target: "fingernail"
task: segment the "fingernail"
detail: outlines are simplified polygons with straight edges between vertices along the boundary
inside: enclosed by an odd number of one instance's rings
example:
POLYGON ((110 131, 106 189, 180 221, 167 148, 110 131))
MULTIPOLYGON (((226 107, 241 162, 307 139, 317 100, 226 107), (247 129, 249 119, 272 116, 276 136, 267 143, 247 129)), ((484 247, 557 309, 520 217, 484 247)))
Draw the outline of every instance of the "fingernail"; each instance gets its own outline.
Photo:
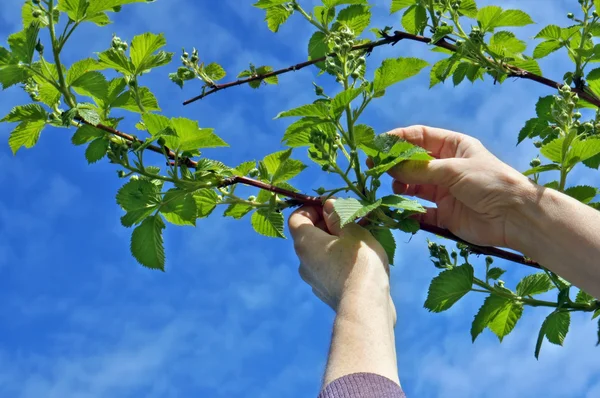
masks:
POLYGON ((334 204, 335 200, 331 199, 327 201, 326 202, 323 207, 324 213, 329 216, 330 215, 334 212, 334 204))

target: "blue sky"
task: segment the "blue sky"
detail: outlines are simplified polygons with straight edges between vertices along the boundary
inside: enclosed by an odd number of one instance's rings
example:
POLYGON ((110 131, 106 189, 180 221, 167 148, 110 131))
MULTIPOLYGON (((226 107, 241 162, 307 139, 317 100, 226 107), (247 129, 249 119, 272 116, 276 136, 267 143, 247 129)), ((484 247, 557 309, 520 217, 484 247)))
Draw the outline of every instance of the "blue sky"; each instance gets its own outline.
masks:
MULTIPOLYGON (((217 212, 194 228, 167 228, 167 273, 152 272, 136 264, 129 252, 129 231, 121 227, 114 195, 121 184, 112 165, 104 162, 88 167, 81 148, 70 145, 71 130, 46 130, 37 146, 13 157, 6 143, 0 146, 0 183, 4 187, 0 202, 0 382, 0 397, 316 397, 327 354, 333 314, 329 308, 317 300, 297 275, 298 263, 290 240, 271 240, 255 235, 248 222, 225 219, 217 212)), ((401 381, 409 397, 600 397, 600 364, 597 359, 596 326, 587 316, 575 315, 564 348, 545 344, 539 362, 533 358, 536 335, 546 310, 528 308, 514 332, 501 344, 487 331, 472 345, 468 328, 483 298, 472 294, 444 314, 431 314, 422 308, 429 281, 438 272, 429 262, 423 233, 412 238, 398 233, 399 246, 392 274, 393 294, 398 311, 397 346, 401 381)), ((304 60, 311 27, 296 17, 274 36, 262 21, 264 13, 250 6, 253 1, 161 0, 155 3, 128 6, 108 29, 84 26, 67 48, 66 62, 108 48, 113 31, 126 41, 144 31, 165 32, 171 52, 196 45, 203 60, 221 62, 232 77, 250 62, 282 67, 304 60)), ((448 128, 474 135, 504 161, 523 171, 536 152, 530 142, 515 148, 517 132, 533 114, 537 98, 552 92, 531 82, 509 80, 501 86, 488 81, 456 88, 446 85, 429 90, 426 73, 393 89, 366 112, 363 119, 381 133, 393 128, 419 123, 448 128)), ((191 84, 182 91, 166 79, 176 64, 155 71, 142 81, 156 92, 165 115, 197 118, 203 127, 214 127, 232 148, 206 151, 206 155, 233 165, 281 149, 280 139, 288 121, 271 120, 278 112, 313 100, 312 81, 335 88, 310 68, 280 77, 281 85, 254 91, 247 87, 228 90, 186 108, 180 102, 198 93, 191 84)), ((520 29, 519 37, 532 37, 545 23, 567 24, 565 14, 578 6, 574 0, 501 1, 503 8, 519 7, 529 12, 539 25, 520 29)), ((419 43, 402 43, 372 53, 371 70, 385 57, 418 56, 433 62, 438 56, 419 43)), ((0 12, 0 36, 18 30, 21 0, 4 0, 0 12)), ((316 167, 294 181, 304 191, 335 182, 316 167)), ((545 75, 559 80, 569 66, 563 57, 551 56, 541 64, 545 75)), ((374 7, 374 26, 398 25, 398 16, 388 16, 388 0, 374 7)), ((14 88, 0 95, 0 114, 28 99, 14 88)), ((505 278, 510 285, 529 272, 520 266, 499 263, 509 270, 505 278)), ((571 183, 598 183, 598 172, 576 172, 571 183)), ((0 139, 7 141, 10 126, 0 124, 0 139)), ((134 116, 123 127, 132 128, 134 116)))

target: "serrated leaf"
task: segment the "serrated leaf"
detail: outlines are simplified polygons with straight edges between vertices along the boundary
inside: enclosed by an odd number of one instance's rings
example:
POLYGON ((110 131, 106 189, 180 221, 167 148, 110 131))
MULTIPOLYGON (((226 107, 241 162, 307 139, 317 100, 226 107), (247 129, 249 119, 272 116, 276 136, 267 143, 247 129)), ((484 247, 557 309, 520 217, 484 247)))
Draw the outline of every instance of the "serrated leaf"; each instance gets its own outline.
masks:
POLYGON ((142 179, 132 179, 119 190, 116 197, 117 202, 127 213, 121 219, 122 224, 128 228, 140 222, 150 215, 157 209, 161 199, 159 195, 160 189, 157 185, 148 180, 142 179))
POLYGON ((585 204, 590 203, 598 194, 598 189, 590 186, 575 186, 567 189, 564 193, 572 197, 585 204))
POLYGON ((341 10, 338 14, 337 21, 333 28, 337 28, 338 24, 346 26, 353 31, 355 37, 360 35, 370 24, 371 18, 371 13, 368 6, 355 4, 341 10))
POLYGON ((544 165, 532 168, 524 172, 523 173, 524 176, 529 176, 535 174, 537 174, 550 171, 555 171, 560 170, 560 166, 557 164, 547 164, 549 165, 544 165))
POLYGON ((269 29, 273 32, 278 32, 280 26, 286 22, 292 14, 292 11, 288 10, 284 5, 278 5, 280 6, 271 7, 266 10, 266 15, 265 20, 267 23, 269 29))
POLYGON ((461 62, 463 63, 458 64, 453 74, 453 83, 456 87, 457 86, 464 80, 466 76, 470 66, 470 64, 465 62, 461 62))
POLYGON ((164 222, 160 216, 155 215, 147 217, 133 232, 131 239, 131 251, 135 259, 143 266, 153 269, 164 270, 165 264, 165 259, 163 238, 162 234, 165 227, 164 222))
POLYGON ((418 0, 392 0, 390 14, 392 14, 406 8, 416 4, 418 0))
POLYGON ((534 50, 533 55, 534 58, 539 59, 543 58, 563 47, 563 45, 559 41, 553 40, 549 40, 538 44, 534 50))
POLYGON ((391 230, 389 229, 372 229, 371 232, 373 236, 374 236, 384 249, 387 255, 389 264, 393 264, 395 255, 396 245, 395 239, 391 230))
POLYGON ((106 99, 108 92, 108 83, 102 73, 96 71, 92 71, 84 74, 70 83, 75 92, 81 95, 92 97, 92 98, 102 100, 106 99))
POLYGON ((96 127, 100 122, 100 117, 97 111, 88 105, 84 104, 78 104, 77 109, 76 107, 78 116, 86 122, 96 127))
POLYGON ((104 137, 106 133, 105 132, 94 127, 89 125, 81 125, 76 131, 73 136, 71 141, 75 145, 79 146, 94 140, 98 138, 104 137))
POLYGON ((285 238, 284 231, 284 218, 282 213, 268 209, 259 209, 252 214, 251 222, 253 227, 256 232, 264 236, 273 237, 285 238))
POLYGON ((93 140, 89 145, 87 149, 86 148, 85 156, 89 164, 92 164, 97 162, 106 156, 109 146, 109 141, 104 137, 93 140))
POLYGON ((28 65, 32 63, 33 58, 40 28, 39 23, 33 23, 21 31, 10 35, 7 40, 12 54, 12 58, 18 61, 28 65))
POLYGON ((7 66, 0 68, 0 83, 3 89, 5 90, 12 86, 22 82, 26 80, 29 75, 25 70, 18 65, 7 65, 7 66))
POLYGON ((463 0, 460 2, 460 6, 458 10, 459 13, 466 16, 470 18, 475 18, 477 15, 478 10, 476 5, 475 0, 463 0))
POLYGON ((494 267, 490 269, 487 274, 487 278, 490 279, 496 280, 500 278, 506 271, 502 269, 497 267, 494 267))
POLYGON ((519 27, 534 24, 534 22, 528 14, 521 10, 506 10, 502 12, 497 20, 493 21, 493 27, 519 27))
POLYGON ((98 64, 98 69, 113 69, 123 74, 128 75, 135 74, 135 70, 136 68, 128 57, 122 52, 111 48, 111 49, 105 51, 97 54, 99 63, 98 64))
POLYGON ((542 75, 542 72, 540 67, 538 63, 535 59, 521 59, 517 58, 512 61, 511 60, 512 65, 517 67, 534 74, 541 75, 542 75))
POLYGON ((555 25, 549 25, 545 27, 534 37, 537 39, 558 40, 561 38, 561 29, 559 26, 555 25))
POLYGON ((204 69, 205 72, 211 80, 216 81, 223 79, 226 75, 226 73, 222 66, 218 64, 213 62, 205 66, 204 69))
POLYGON ((134 67, 133 72, 134 74, 139 75, 153 69, 167 64, 171 61, 173 54, 158 50, 166 45, 166 40, 163 34, 157 35, 149 32, 134 37, 131 43, 131 49, 130 51, 131 61, 134 67))
POLYGON ((407 32, 414 34, 421 34, 426 26, 428 21, 426 8, 421 5, 413 5, 408 8, 404 13, 401 20, 402 25, 407 32))
POLYGON ((318 103, 303 105, 288 111, 281 112, 274 118, 276 119, 284 117, 315 117, 323 119, 328 121, 329 117, 330 107, 322 102, 318 102, 318 103))
MULTIPOLYGON (((431 88, 442 82, 444 82, 449 76, 455 72, 459 65, 455 57, 451 57, 440 61, 433 65, 430 74, 430 88, 431 88)), ((470 66, 467 70, 466 74, 468 77, 470 66)))
POLYGON ((593 157, 600 154, 600 139, 596 138, 591 138, 584 140, 577 138, 571 143, 571 149, 567 156, 566 162, 569 167, 571 167, 580 162, 584 161, 593 157))
POLYGON ((45 121, 32 121, 28 122, 21 122, 10 134, 8 142, 13 154, 16 154, 21 147, 30 148, 36 144, 42 131, 45 126, 45 121))
POLYGON ((170 120, 172 125, 177 134, 177 138, 166 137, 167 146, 177 148, 182 151, 186 151, 201 148, 228 147, 228 144, 215 134, 213 128, 199 128, 198 123, 192 120, 184 118, 174 118, 170 120), (176 140, 177 144, 173 145, 170 144, 172 140, 176 140))
POLYGON ((161 204, 160 211, 167 221, 175 225, 196 225, 197 211, 197 207, 195 197, 185 191, 178 189, 171 189, 165 194, 161 204))
POLYGON ((5 117, 0 120, 0 122, 21 122, 46 121, 48 117, 48 114, 44 108, 38 104, 26 104, 28 105, 18 106, 14 107, 5 117))
POLYGON ((566 311, 555 311, 548 316, 544 322, 545 334, 549 342, 558 345, 563 345, 565 337, 568 333, 570 324, 570 313, 566 311))
POLYGON ((312 145, 309 140, 311 131, 316 130, 319 125, 327 122, 320 118, 308 117, 304 117, 299 119, 290 125, 286 130, 283 136, 282 141, 286 146, 294 148, 295 147, 308 146, 312 145))
MULTIPOLYGON (((329 48, 327 42, 327 36, 323 33, 317 30, 311 37, 309 41, 308 48, 308 59, 313 60, 325 57, 329 53, 329 48)), ((323 69, 324 67, 324 62, 319 62, 315 64, 318 68, 323 69)))
POLYGON ((319 23, 320 23, 324 26, 328 27, 330 23, 334 20, 336 13, 334 8, 329 8, 325 6, 315 6, 313 10, 313 14, 319 23))
POLYGON ((287 181, 294 177, 303 171, 307 166, 302 163, 301 161, 292 159, 286 159, 277 169, 273 174, 272 183, 274 184, 287 181))
POLYGON ((473 267, 469 264, 465 264, 442 272, 432 280, 424 306, 431 312, 442 312, 452 307, 456 302, 470 291, 472 287, 474 276, 473 267))
POLYGON ((595 298, 586 292, 582 290, 579 290, 578 294, 577 294, 575 302, 578 303, 586 304, 595 300, 595 298))
POLYGON ((562 162, 563 152, 564 137, 560 137, 542 146, 540 150, 541 154, 550 160, 554 162, 560 163, 562 162))
POLYGON ((396 59, 387 59, 383 61, 381 66, 375 71, 375 76, 373 84, 373 90, 375 94, 383 92, 389 87, 401 81, 416 75, 429 64, 425 61, 417 58, 398 58, 396 59))
POLYGON ((473 343, 476 339, 483 331, 499 312, 501 310, 506 306, 509 301, 507 298, 492 294, 487 297, 474 318, 471 328, 471 335, 473 343))
MULTIPOLYGON (((114 108, 120 108, 137 113, 143 113, 139 107, 131 91, 125 91, 109 104, 114 108)), ((139 87, 138 92, 140 97, 140 101, 147 112, 154 111, 161 111, 157 100, 153 93, 146 87, 139 87)))
POLYGON ((538 273, 529 275, 523 278, 518 284, 516 288, 517 295, 522 297, 535 295, 547 292, 555 288, 555 287, 551 280, 546 273, 538 273))
POLYGON ((342 114, 346 107, 350 105, 352 101, 356 99, 364 90, 361 86, 358 88, 350 88, 341 92, 334 97, 331 103, 331 114, 333 118, 337 120, 342 114))
POLYGON ((334 209, 340 220, 340 227, 343 227, 361 217, 365 216, 379 207, 382 203, 381 199, 373 203, 363 202, 353 198, 349 198, 347 199, 337 199, 334 203, 334 209))
POLYGON ((521 316, 523 311, 523 304, 519 302, 509 301, 495 314, 492 320, 488 323, 488 327, 499 339, 502 343, 503 338, 513 330, 521 316))
POLYGON ((265 166, 266 171, 269 175, 273 175, 285 161, 287 161, 291 155, 292 151, 291 148, 287 150, 281 151, 270 154, 265 157, 261 163, 265 166))
POLYGON ((239 204, 233 204, 228 207, 224 213, 224 216, 228 216, 233 218, 236 219, 241 219, 253 209, 253 207, 249 205, 241 203, 237 203, 239 204))
POLYGON ((256 161, 248 161, 242 163, 236 167, 233 170, 235 174, 242 176, 246 176, 252 169, 256 168, 256 161))
POLYGON ((201 189, 194 192, 193 197, 196 202, 197 212, 197 218, 203 218, 208 217, 213 211, 219 201, 218 196, 214 190, 208 189, 201 189))
POLYGON ((400 209, 407 211, 419 213, 425 213, 426 211, 424 207, 417 201, 408 199, 399 195, 389 195, 381 198, 381 205, 383 206, 400 209))
POLYGON ((517 39, 514 33, 506 31, 498 31, 490 38, 490 42, 489 46, 491 50, 495 53, 502 55, 519 54, 526 50, 527 46, 525 42, 521 40, 517 39))
POLYGON ((532 138, 538 136, 542 130, 548 127, 548 121, 538 118, 532 118, 527 121, 524 126, 519 133, 517 145, 523 141, 528 138, 532 138))

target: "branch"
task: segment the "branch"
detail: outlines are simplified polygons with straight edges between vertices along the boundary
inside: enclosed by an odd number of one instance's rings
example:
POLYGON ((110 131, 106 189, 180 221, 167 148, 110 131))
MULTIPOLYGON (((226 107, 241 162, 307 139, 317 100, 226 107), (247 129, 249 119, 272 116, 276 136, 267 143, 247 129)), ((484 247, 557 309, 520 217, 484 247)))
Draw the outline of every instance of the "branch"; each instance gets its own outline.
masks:
MULTIPOLYGON (((422 223, 421 229, 448 239, 468 245, 473 253, 493 256, 517 263, 540 269, 540 265, 528 259, 521 255, 493 247, 484 247, 471 244, 459 238, 448 230, 422 223)), ((282 196, 290 198, 294 201, 299 204, 311 206, 322 206, 323 202, 321 198, 307 195, 284 189, 267 183, 242 176, 234 176, 223 180, 217 187, 221 188, 237 184, 242 184, 273 192, 282 196)), ((120 137, 132 143, 135 142, 143 143, 143 141, 131 135, 127 134, 108 126, 102 124, 94 125, 78 117, 76 120, 81 123, 95 127, 101 130, 120 137)), ((163 155, 163 149, 155 145, 150 145, 146 149, 159 154, 163 155)), ((198 163, 190 159, 185 159, 185 163, 186 167, 195 168, 198 163)), ((175 161, 176 157, 174 151, 168 150, 166 152, 168 158, 175 161)))
MULTIPOLYGON (((380 40, 365 44, 352 47, 354 51, 365 50, 370 53, 374 48, 385 45, 394 45, 402 40, 409 40, 434 45, 448 50, 454 52, 458 51, 455 45, 448 42, 443 38, 433 44, 431 38, 399 31, 395 31, 393 35, 388 35, 380 40)), ((183 105, 187 105, 204 98, 209 95, 228 88, 242 85, 254 81, 259 81, 269 77, 276 76, 301 69, 323 61, 327 58, 325 56, 315 59, 297 64, 289 67, 264 74, 223 84, 218 84, 202 94, 184 102, 183 105)), ((556 89, 560 88, 563 84, 533 73, 527 71, 514 65, 506 64, 505 67, 510 71, 508 76, 534 81, 546 86, 556 89)), ((578 94, 580 98, 600 108, 600 99, 586 91, 585 89, 575 87, 571 90, 578 94)), ((336 56, 334 52, 327 56, 336 56)))

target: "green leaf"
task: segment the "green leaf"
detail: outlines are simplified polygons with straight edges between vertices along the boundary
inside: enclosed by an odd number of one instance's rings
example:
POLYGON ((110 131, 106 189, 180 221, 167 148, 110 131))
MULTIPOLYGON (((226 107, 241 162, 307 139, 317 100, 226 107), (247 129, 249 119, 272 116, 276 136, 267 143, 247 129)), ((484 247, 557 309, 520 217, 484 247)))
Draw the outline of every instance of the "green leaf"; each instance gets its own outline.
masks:
POLYGON ((359 36, 370 24, 371 18, 371 13, 368 6, 360 5, 350 5, 350 6, 340 11, 334 28, 339 24, 346 26, 353 31, 355 36, 359 36))
POLYGON ((167 146, 183 151, 193 150, 200 148, 227 147, 228 145, 219 137, 213 133, 214 129, 206 128, 199 128, 198 122, 185 118, 171 118, 171 124, 173 128, 177 133, 177 137, 165 137, 167 146))
POLYGON ((544 145, 540 150, 541 154, 550 160, 554 162, 560 163, 562 162, 563 152, 564 137, 560 137, 544 145))
POLYGON ((28 121, 20 123, 10 134, 9 139, 9 145, 14 155, 21 147, 30 148, 36 144, 42 131, 45 126, 45 121, 35 121, 27 122, 28 121))
POLYGON ((266 9, 266 16, 265 20, 267 23, 269 29, 273 32, 278 32, 280 26, 286 22, 292 14, 292 11, 288 10, 285 6, 281 5, 273 7, 266 9))
POLYGON ((5 90, 14 85, 22 82, 26 80, 29 74, 22 68, 18 65, 9 65, 4 67, 0 68, 0 83, 3 89, 5 90))
POLYGON ((97 162, 106 156, 109 146, 109 141, 105 137, 101 137, 91 142, 85 152, 85 156, 89 164, 92 164, 97 162))
POLYGON ((343 227, 348 224, 361 217, 365 216, 379 207, 382 203, 381 199, 372 204, 352 198, 346 199, 337 199, 334 203, 334 209, 340 219, 340 227, 343 227))
POLYGON ((532 24, 534 24, 534 22, 528 14, 521 10, 506 10, 502 12, 497 20, 493 21, 494 28, 499 27, 520 27, 532 24))
POLYGON ((475 2, 475 0, 463 0, 460 2, 460 6, 458 10, 460 14, 464 15, 470 18, 476 18, 478 11, 477 6, 475 2))
POLYGON ((162 66, 167 64, 171 61, 173 54, 158 50, 166 45, 166 40, 163 34, 144 33, 144 34, 136 36, 132 40, 130 53, 131 57, 131 61, 134 67, 133 72, 134 74, 139 75, 148 71, 154 68, 162 66))
POLYGON ((252 169, 256 168, 256 161, 247 161, 249 162, 244 162, 236 167, 233 171, 236 174, 242 176, 246 176, 252 169))
POLYGON ((477 19, 480 25, 483 32, 491 31, 495 26, 495 21, 499 19, 499 18, 502 13, 502 8, 498 6, 487 6, 479 9, 477 16, 477 19))
POLYGON ((392 14, 401 10, 408 7, 415 5, 417 2, 417 0, 392 0, 390 14, 392 14))
POLYGON ((270 181, 274 184, 287 181, 294 177, 303 171, 307 166, 302 163, 301 161, 292 159, 286 159, 277 169, 273 174, 272 181, 270 181))
POLYGON ((111 49, 105 51, 98 54, 98 69, 113 69, 117 71, 126 75, 130 75, 135 74, 135 70, 136 68, 129 58, 121 51, 116 50, 111 48, 111 49))
POLYGON ((492 332, 496 334, 501 343, 503 338, 511 332, 522 315, 523 309, 523 303, 508 300, 505 304, 495 315, 492 320, 488 323, 488 327, 492 332))
POLYGON ((160 210, 167 221, 175 225, 196 225, 197 209, 195 197, 185 191, 178 189, 170 189, 164 196, 160 210))
POLYGON ((552 171, 560 170, 560 166, 556 164, 547 164, 549 165, 544 165, 533 168, 528 170, 523 173, 523 175, 528 176, 545 172, 552 171))
MULTIPOLYGON (((34 6, 31 0, 26 0, 26 1, 22 8, 21 17, 23 24, 24 29, 28 27, 33 23, 37 23, 41 27, 45 27, 49 24, 49 20, 47 15, 43 14, 36 18, 33 14, 34 9, 37 9, 37 6, 34 6)), ((54 23, 58 24, 60 13, 60 11, 55 9, 53 15, 54 23)))
POLYGON ((354 137, 356 145, 359 146, 365 145, 370 143, 374 141, 375 136, 375 132, 373 128, 366 125, 363 124, 359 125, 354 125, 354 137))
POLYGON ((328 7, 333 7, 341 5, 364 4, 368 4, 368 0, 322 0, 323 4, 328 7))
POLYGON ((304 117, 289 125, 283 136, 282 141, 286 146, 294 148, 294 147, 309 146, 311 145, 309 140, 311 131, 316 130, 319 125, 327 122, 320 118, 308 117, 304 117))
POLYGON ((545 27, 534 37, 537 39, 558 40, 561 38, 561 29, 559 26, 555 25, 549 25, 545 27))
POLYGON ((555 288, 555 287, 551 280, 546 273, 542 272, 540 273, 532 274, 525 277, 519 282, 516 289, 517 295, 522 297, 527 296, 531 296, 547 292, 555 288))
POLYGON ((8 65, 12 63, 13 62, 12 55, 7 49, 1 46, 0 47, 0 67, 8 65))
POLYGON ((432 280, 424 306, 431 312, 442 312, 452 307, 456 302, 470 291, 472 287, 474 276, 473 267, 469 264, 465 264, 442 272, 432 280))
POLYGON ((502 269, 497 267, 494 267, 490 269, 487 274, 487 278, 495 280, 499 279, 506 271, 502 269))
POLYGON ((165 259, 163 238, 162 234, 165 227, 164 222, 160 216, 156 215, 148 217, 133 231, 131 241, 131 251, 135 259, 142 265, 148 268, 153 269, 164 270, 165 264, 165 259))
POLYGON ((334 97, 331 103, 331 114, 333 118, 337 120, 342 114, 346 107, 350 105, 352 101, 356 99, 364 90, 361 86, 358 88, 350 88, 341 92, 334 97))
MULTIPOLYGON (((329 47, 327 43, 327 38, 325 34, 319 31, 317 31, 312 35, 308 45, 308 59, 311 60, 322 58, 326 56, 329 51, 329 47)), ((324 62, 320 62, 315 65, 321 69, 324 69, 324 62)))
POLYGON ((100 117, 95 107, 89 104, 78 104, 76 110, 78 116, 86 122, 93 125, 93 126, 97 126, 100 122, 100 117))
POLYGON ((474 318, 471 328, 471 334, 472 340, 474 343, 476 339, 496 316, 510 301, 509 299, 496 295, 492 294, 487 297, 474 318))
POLYGON ((322 102, 318 102, 318 103, 303 105, 288 111, 281 112, 274 118, 276 119, 284 117, 315 117, 327 120, 329 119, 329 106, 322 102))
POLYGON ((517 39, 514 33, 506 31, 499 31, 494 34, 490 39, 489 48, 495 53, 502 55, 519 54, 526 50, 527 46, 525 42, 517 39))
MULTIPOLYGON (((120 108, 137 113, 142 113, 131 91, 125 91, 120 95, 111 103, 111 107, 116 108, 120 108)), ((140 97, 140 101, 147 112, 154 111, 161 111, 156 98, 152 92, 146 87, 139 87, 138 92, 140 97)))
POLYGON ((542 130, 548 127, 548 121, 538 118, 532 118, 527 121, 524 126, 519 133, 517 145, 519 144, 527 138, 532 138, 538 136, 542 130))
POLYGON ((422 34, 424 29, 426 26, 428 21, 426 8, 421 5, 413 5, 406 10, 403 15, 401 21, 402 25, 407 32, 414 34, 422 34))
POLYGON ((372 229, 371 232, 373 236, 374 236, 384 249, 387 255, 389 264, 393 264, 395 255, 396 245, 395 239, 391 230, 389 229, 372 229))
POLYGON ((571 167, 580 162, 584 161, 593 157, 600 154, 600 139, 596 138, 591 138, 584 140, 577 138, 571 143, 571 149, 568 154, 566 162, 569 167, 571 167))
POLYGON ((91 97, 95 99, 105 99, 108 92, 108 83, 102 73, 96 71, 92 71, 83 75, 70 84, 71 86, 78 94, 91 97))
POLYGON ((323 25, 328 27, 330 23, 334 20, 336 13, 334 8, 330 8, 323 6, 315 6, 313 10, 313 14, 319 23, 323 25))
MULTIPOLYGON (((211 80, 216 81, 223 79, 226 75, 226 73, 222 66, 218 64, 213 62, 205 66, 204 69, 205 72, 211 80)), ((257 73, 260 74, 262 73, 257 73)))
POLYGON ((115 7, 116 8, 123 5, 135 3, 149 3, 155 0, 94 0, 89 2, 89 6, 87 10, 88 14, 95 15, 101 12, 111 11, 115 11, 115 7))
POLYGON ((598 194, 598 189, 590 186, 575 186, 567 189, 564 193, 572 197, 585 204, 590 203, 598 194))
POLYGON ((512 65, 537 75, 542 75, 542 72, 537 61, 534 59, 523 59, 515 58, 512 62, 511 60, 512 65))
POLYGON ((284 231, 284 218, 282 213, 268 209, 259 209, 252 214, 251 222, 253 227, 256 232, 264 236, 273 237, 285 238, 284 231))
POLYGON ((568 333, 570 325, 570 313, 566 311, 555 311, 548 316, 544 322, 544 328, 545 334, 549 342, 558 345, 562 346, 565 338, 568 333))
POLYGON ((560 41, 551 40, 547 41, 538 44, 534 50, 533 55, 534 58, 539 59, 543 58, 563 47, 564 45, 559 42, 560 41))
POLYGON ((100 130, 95 127, 88 125, 82 125, 77 129, 72 138, 72 143, 77 146, 85 144, 98 138, 104 137, 106 133, 100 130))
POLYGON ((586 292, 582 290, 579 290, 578 294, 577 294, 575 302, 578 303, 586 304, 591 302, 595 300, 595 298, 586 292))
POLYGON ((266 168, 266 171, 271 175, 275 174, 275 173, 285 161, 287 161, 291 155, 292 151, 291 149, 282 151, 276 152, 265 157, 262 162, 266 168))
POLYGON ((208 189, 201 189, 194 192, 193 195, 195 202, 196 200, 197 216, 199 218, 204 218, 209 216, 213 212, 216 207, 219 200, 217 195, 214 190, 208 189))
POLYGON ((32 62, 40 28, 39 24, 35 23, 30 25, 22 31, 13 34, 8 37, 8 42, 12 54, 12 58, 17 61, 30 65, 32 62))
POLYGON ((225 212, 224 215, 225 216, 233 217, 235 219, 240 219, 250 212, 253 208, 252 206, 245 204, 239 203, 237 204, 233 204, 228 207, 225 212))
POLYGON ((155 211, 160 203, 160 188, 155 184, 148 180, 142 179, 132 179, 119 190, 116 198, 117 202, 127 213, 121 219, 122 224, 126 227, 130 227, 141 222, 155 211))
POLYGON ((399 58, 395 59, 385 59, 382 64, 375 72, 375 76, 373 84, 373 89, 375 94, 382 93, 389 87, 401 81, 416 75, 425 67, 429 64, 426 61, 415 58, 399 58))
POLYGON ((288 2, 288 0, 258 0, 258 2, 252 5, 255 7, 262 9, 266 9, 280 5, 284 4, 288 2))
POLYGON ((26 104, 28 105, 14 107, 5 117, 0 120, 0 122, 21 122, 46 121, 48 117, 48 114, 44 108, 38 104, 26 104))
POLYGON ((465 78, 470 66, 470 64, 466 62, 461 62, 463 63, 458 64, 453 74, 453 82, 455 86, 458 86, 465 78))
POLYGON ((102 68, 99 64, 97 60, 91 58, 87 58, 82 60, 75 62, 67 72, 66 81, 68 85, 72 85, 78 79, 89 72, 95 71, 102 68))
POLYGON ((381 201, 381 205, 383 206, 400 209, 407 211, 421 213, 425 213, 426 211, 422 205, 418 202, 414 200, 410 200, 406 198, 399 195, 390 195, 382 198, 381 201))
POLYGON ((409 143, 405 143, 411 147, 401 153, 397 154, 397 156, 392 156, 388 157, 385 161, 377 165, 366 172, 367 175, 372 176, 379 176, 386 172, 395 166, 406 160, 417 160, 426 161, 434 159, 423 148, 417 147, 409 143))
MULTIPOLYGON (((430 89, 439 83, 444 82, 447 78, 449 76, 455 72, 459 65, 456 58, 452 57, 450 58, 444 59, 438 62, 432 67, 430 75, 430 89)), ((466 73, 467 77, 470 69, 468 69, 466 73)))

